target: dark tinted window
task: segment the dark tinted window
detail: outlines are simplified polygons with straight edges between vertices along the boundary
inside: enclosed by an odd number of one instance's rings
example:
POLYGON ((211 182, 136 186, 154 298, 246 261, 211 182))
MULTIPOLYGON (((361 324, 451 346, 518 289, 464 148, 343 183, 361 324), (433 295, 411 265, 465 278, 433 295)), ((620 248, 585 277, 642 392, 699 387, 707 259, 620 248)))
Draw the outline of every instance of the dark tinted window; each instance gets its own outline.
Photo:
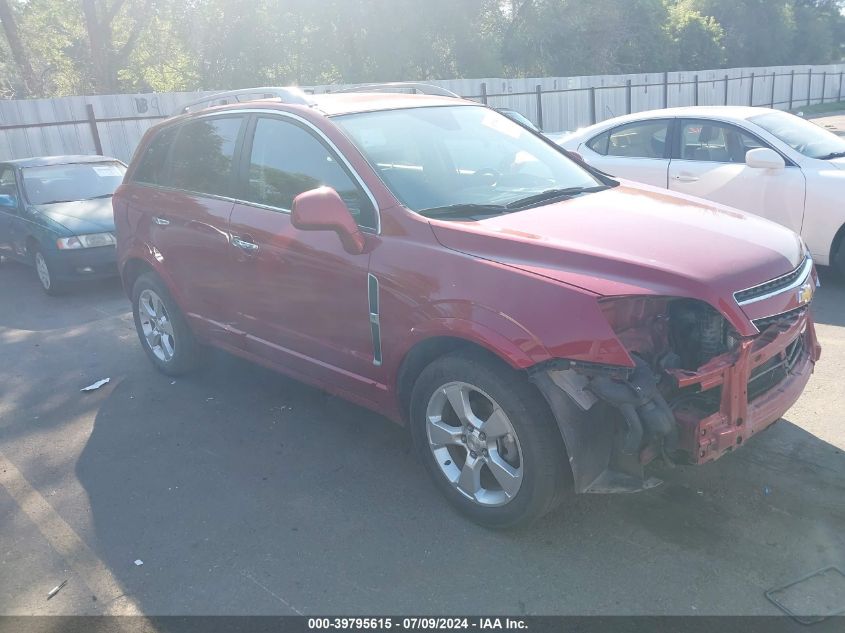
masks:
POLYGON ((160 131, 148 146, 133 177, 134 181, 152 184, 165 184, 166 166, 166 159, 177 129, 176 127, 169 127, 160 131))
POLYGON ((333 187, 349 207, 350 211, 360 225, 375 228, 374 212, 369 201, 327 147, 309 132, 294 123, 274 118, 260 118, 257 122, 250 159, 249 182, 247 198, 253 202, 287 210, 291 209, 293 200, 300 193, 322 186, 333 187))
POLYGON ((178 189, 206 194, 232 196, 233 157, 239 130, 244 117, 215 117, 195 120, 182 125, 179 130, 171 153, 169 169, 169 185, 178 189))
POLYGON ((611 156, 647 158, 664 158, 669 121, 664 120, 631 123, 615 128, 610 133, 607 154, 611 156))

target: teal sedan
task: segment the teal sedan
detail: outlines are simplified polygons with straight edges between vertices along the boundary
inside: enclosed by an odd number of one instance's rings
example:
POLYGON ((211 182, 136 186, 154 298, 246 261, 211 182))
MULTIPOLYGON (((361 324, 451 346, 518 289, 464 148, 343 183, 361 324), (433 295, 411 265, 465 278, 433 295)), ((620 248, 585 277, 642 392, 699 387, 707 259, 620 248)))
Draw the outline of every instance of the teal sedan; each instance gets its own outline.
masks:
POLYGON ((111 200, 112 194, 122 181, 126 166, 117 159, 103 156, 52 156, 7 161, 0 163, 0 256, 33 265, 44 292, 53 295, 59 293, 75 280, 100 278, 117 275, 114 232, 115 228, 111 200))

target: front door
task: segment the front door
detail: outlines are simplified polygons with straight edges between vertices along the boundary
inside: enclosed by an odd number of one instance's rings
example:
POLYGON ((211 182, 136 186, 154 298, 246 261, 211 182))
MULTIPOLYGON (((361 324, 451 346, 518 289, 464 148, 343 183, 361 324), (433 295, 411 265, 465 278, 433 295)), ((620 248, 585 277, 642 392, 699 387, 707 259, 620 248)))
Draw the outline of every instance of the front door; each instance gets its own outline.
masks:
POLYGON ((10 167, 0 167, 0 196, 4 196, 0 202, 0 255, 10 256, 14 254, 14 243, 15 225, 19 218, 19 210, 22 203, 16 182, 14 169, 10 167))
POLYGON ((745 153, 752 149, 769 146, 748 132, 728 123, 704 120, 684 120, 679 122, 679 131, 669 171, 669 189, 707 199, 767 218, 800 233, 803 219, 805 191, 805 177, 798 166, 789 166, 778 170, 751 168, 745 164, 745 153))
POLYGON ((290 211, 294 197, 300 193, 326 184, 339 193, 364 231, 376 227, 374 205, 338 155, 312 128, 291 118, 269 115, 256 117, 244 149, 243 179, 246 189, 240 193, 246 202, 235 204, 231 217, 232 301, 237 328, 245 333, 247 349, 298 375, 341 387, 347 394, 373 400, 382 387, 376 384, 377 366, 369 318, 368 289, 368 252, 377 240, 370 239, 363 255, 346 253, 336 233, 329 231, 300 231, 291 225, 290 211))

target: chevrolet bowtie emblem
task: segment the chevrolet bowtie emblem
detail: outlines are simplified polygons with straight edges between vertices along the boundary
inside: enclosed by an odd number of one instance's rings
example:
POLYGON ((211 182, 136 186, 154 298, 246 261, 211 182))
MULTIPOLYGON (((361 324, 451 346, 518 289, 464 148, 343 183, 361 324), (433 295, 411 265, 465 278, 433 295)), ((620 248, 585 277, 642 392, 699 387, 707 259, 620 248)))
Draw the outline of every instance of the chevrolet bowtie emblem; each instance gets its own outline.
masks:
POLYGON ((814 294, 814 287, 812 281, 807 281, 798 291, 797 299, 799 304, 802 305, 809 303, 812 299, 814 294))

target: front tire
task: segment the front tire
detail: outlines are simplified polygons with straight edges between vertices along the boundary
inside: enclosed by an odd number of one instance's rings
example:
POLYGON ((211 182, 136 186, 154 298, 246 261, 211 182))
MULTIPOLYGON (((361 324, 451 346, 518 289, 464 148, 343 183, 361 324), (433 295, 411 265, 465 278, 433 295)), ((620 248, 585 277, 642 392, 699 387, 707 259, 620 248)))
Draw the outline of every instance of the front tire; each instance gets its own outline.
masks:
POLYGON ((438 488, 459 511, 477 523, 489 528, 513 528, 530 524, 553 508, 567 482, 568 469, 565 449, 554 419, 543 397, 525 376, 487 354, 456 352, 437 359, 423 370, 412 392, 410 425, 415 448, 438 488))
POLYGON ((136 280, 132 290, 133 315, 137 332, 144 351, 158 370, 167 375, 174 376, 186 373, 195 368, 199 359, 200 348, 183 315, 163 283, 154 273, 145 273, 136 280))
POLYGON ((33 255, 33 261, 37 275, 43 291, 48 295, 52 296, 56 296, 62 293, 65 288, 63 284, 56 279, 54 269, 50 264, 48 259, 40 248, 35 248, 33 255))
POLYGON ((842 239, 837 249, 832 258, 831 264, 840 277, 840 279, 845 280, 845 239, 842 239))

